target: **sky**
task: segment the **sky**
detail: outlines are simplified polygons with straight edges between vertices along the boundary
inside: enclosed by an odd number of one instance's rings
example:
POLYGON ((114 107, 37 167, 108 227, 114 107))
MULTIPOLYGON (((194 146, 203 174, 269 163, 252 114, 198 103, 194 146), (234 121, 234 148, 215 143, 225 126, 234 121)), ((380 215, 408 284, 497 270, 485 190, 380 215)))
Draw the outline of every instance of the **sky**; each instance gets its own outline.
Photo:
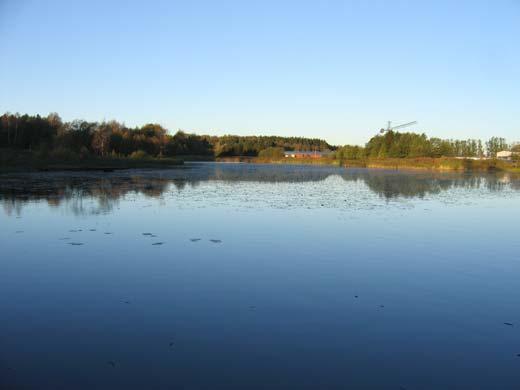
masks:
POLYGON ((483 138, 500 135, 511 141, 520 141, 520 0, 424 1, 281 1, 198 1, 132 1, 0 0, 0 111, 47 115, 57 111, 64 120, 81 119, 96 121, 116 119, 131 127, 156 122, 174 132, 178 129, 205 134, 255 134, 318 137, 335 144, 363 144, 391 119, 396 124, 417 120, 418 124, 408 129, 443 138, 483 138))

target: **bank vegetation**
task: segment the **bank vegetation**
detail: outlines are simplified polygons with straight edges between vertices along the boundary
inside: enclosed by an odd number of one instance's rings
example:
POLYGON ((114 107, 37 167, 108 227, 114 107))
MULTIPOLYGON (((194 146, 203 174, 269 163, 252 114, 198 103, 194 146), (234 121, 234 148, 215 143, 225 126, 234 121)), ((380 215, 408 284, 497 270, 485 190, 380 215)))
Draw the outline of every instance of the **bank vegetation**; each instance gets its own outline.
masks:
POLYGON ((229 135, 221 136, 199 135, 179 130, 173 134, 161 125, 152 123, 139 127, 128 127, 123 123, 115 121, 92 122, 81 120, 66 122, 55 112, 46 116, 4 113, 0 118, 0 170, 51 169, 110 169, 144 167, 160 167, 180 164, 184 161, 198 160, 209 161, 253 161, 261 163, 316 164, 404 169, 405 168, 451 170, 518 170, 519 145, 509 145, 504 138, 494 137, 484 142, 478 139, 457 140, 451 139, 429 138, 425 134, 405 133, 390 131, 372 137, 364 146, 354 145, 334 146, 319 138, 264 136, 243 136, 229 135), (285 156, 285 152, 294 150, 322 152, 322 158, 291 158, 285 156), (517 152, 511 162, 499 161, 495 157, 502 149, 517 152))

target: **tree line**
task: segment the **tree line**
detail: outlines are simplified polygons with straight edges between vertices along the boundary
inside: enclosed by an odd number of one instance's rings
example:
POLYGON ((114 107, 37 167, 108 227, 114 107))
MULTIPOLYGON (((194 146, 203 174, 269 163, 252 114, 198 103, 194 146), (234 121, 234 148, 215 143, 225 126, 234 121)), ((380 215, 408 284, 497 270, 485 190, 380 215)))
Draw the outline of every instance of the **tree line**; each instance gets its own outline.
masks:
MULTIPOLYGON (((57 113, 52 113, 45 117, 38 115, 23 115, 6 113, 0 117, 0 148, 31 150, 43 156, 74 157, 84 158, 90 156, 152 157, 195 156, 227 157, 232 156, 258 156, 266 158, 282 158, 284 151, 293 150, 334 151, 333 156, 338 159, 395 158, 418 157, 494 157, 498 151, 512 148, 504 138, 494 137, 484 143, 480 139, 457 140, 446 140, 438 138, 429 138, 425 134, 388 132, 374 136, 363 146, 346 145, 341 147, 332 146, 322 139, 297 137, 263 136, 215 136, 191 134, 180 130, 172 135, 165 128, 158 124, 149 124, 139 127, 130 128, 117 121, 91 122, 80 120, 64 122, 57 113)), ((513 147, 520 149, 518 145, 513 147)))
POLYGON ((286 150, 316 150, 321 151, 335 148, 324 140, 299 137, 259 136, 214 136, 190 134, 180 130, 172 135, 160 124, 147 124, 141 127, 130 128, 116 121, 94 122, 79 120, 64 123, 58 114, 52 113, 45 117, 38 115, 22 115, 6 113, 0 117, 0 148, 8 148, 30 150, 43 154, 85 157, 90 155, 104 157, 109 156, 139 156, 166 157, 191 155, 223 157, 230 156, 257 156, 263 150, 270 148, 282 148, 286 150))
POLYGON ((508 144, 504 138, 498 137, 493 137, 484 143, 479 139, 456 140, 452 139, 429 138, 425 134, 409 133, 401 133, 392 131, 388 131, 383 134, 379 134, 371 138, 364 147, 348 145, 339 148, 336 152, 336 157, 340 159, 349 159, 353 160, 371 158, 402 158, 425 157, 437 158, 442 157, 463 157, 472 158, 495 157, 499 151, 512 149, 517 149, 518 146, 508 144))
POLYGON ((141 127, 129 128, 123 124, 116 121, 99 122, 90 122, 82 120, 76 120, 69 122, 63 122, 58 114, 52 113, 46 117, 25 115, 5 114, 0 117, 0 147, 31 150, 41 153, 50 153, 85 157, 92 155, 105 157, 109 155, 126 156, 138 155, 161 156, 171 156, 188 154, 209 155, 213 153, 211 145, 206 139, 180 131, 173 135, 169 135, 166 129, 157 124, 147 124, 141 127))

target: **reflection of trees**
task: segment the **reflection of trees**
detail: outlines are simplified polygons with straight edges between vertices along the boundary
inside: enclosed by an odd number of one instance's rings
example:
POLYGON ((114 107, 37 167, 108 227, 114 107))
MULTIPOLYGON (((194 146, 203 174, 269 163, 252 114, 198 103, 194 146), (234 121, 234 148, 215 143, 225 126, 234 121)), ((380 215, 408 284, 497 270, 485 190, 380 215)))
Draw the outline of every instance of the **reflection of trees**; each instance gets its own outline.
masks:
POLYGON ((44 200, 52 207, 59 207, 64 205, 77 215, 104 213, 108 212, 118 205, 119 200, 127 195, 140 194, 153 198, 159 198, 167 191, 173 188, 181 192, 188 186, 192 187, 207 181, 275 183, 284 182, 316 182, 325 180, 330 176, 339 176, 347 182, 361 181, 373 192, 386 199, 402 197, 411 198, 437 194, 452 188, 474 189, 483 188, 493 191, 500 191, 506 188, 520 190, 520 181, 517 176, 506 174, 489 174, 475 175, 464 173, 409 172, 382 170, 358 169, 341 169, 332 167, 285 165, 223 164, 189 164, 183 168, 164 170, 123 171, 112 173, 52 173, 17 175, 4 175, 0 177, 0 199, 6 215, 19 214, 26 203, 44 200))
POLYGON ((442 192, 453 188, 470 189, 475 189, 484 188, 490 191, 500 191, 504 189, 508 186, 512 188, 520 189, 520 182, 508 174, 480 174, 431 172, 425 173, 373 170, 364 170, 363 172, 353 173, 348 173, 341 176, 346 180, 363 180, 366 185, 374 192, 383 197, 388 199, 401 197, 410 198, 421 198, 431 194, 438 194, 442 192))
POLYGON ((105 177, 89 174, 84 177, 61 174, 46 174, 42 176, 29 175, 10 177, 5 177, 0 180, 0 199, 7 214, 19 214, 24 204, 29 202, 45 200, 50 207, 59 207, 65 204, 75 215, 105 213, 113 209, 118 203, 121 198, 130 193, 143 194, 149 197, 160 197, 172 182, 158 178, 148 178, 144 179, 138 176, 123 176, 105 177), (89 200, 95 200, 94 206, 89 200))

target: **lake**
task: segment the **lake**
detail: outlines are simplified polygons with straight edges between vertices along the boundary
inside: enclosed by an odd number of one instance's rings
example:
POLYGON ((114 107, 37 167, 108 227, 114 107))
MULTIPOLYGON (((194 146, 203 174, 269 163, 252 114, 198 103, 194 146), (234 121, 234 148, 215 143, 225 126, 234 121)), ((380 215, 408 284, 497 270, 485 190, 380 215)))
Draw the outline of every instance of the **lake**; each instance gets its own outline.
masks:
POLYGON ((415 172, 337 168, 316 166, 192 163, 178 169, 121 171, 110 173, 77 172, 0 175, 0 387, 18 389, 294 389, 519 389, 520 381, 520 178, 511 175, 415 172))

